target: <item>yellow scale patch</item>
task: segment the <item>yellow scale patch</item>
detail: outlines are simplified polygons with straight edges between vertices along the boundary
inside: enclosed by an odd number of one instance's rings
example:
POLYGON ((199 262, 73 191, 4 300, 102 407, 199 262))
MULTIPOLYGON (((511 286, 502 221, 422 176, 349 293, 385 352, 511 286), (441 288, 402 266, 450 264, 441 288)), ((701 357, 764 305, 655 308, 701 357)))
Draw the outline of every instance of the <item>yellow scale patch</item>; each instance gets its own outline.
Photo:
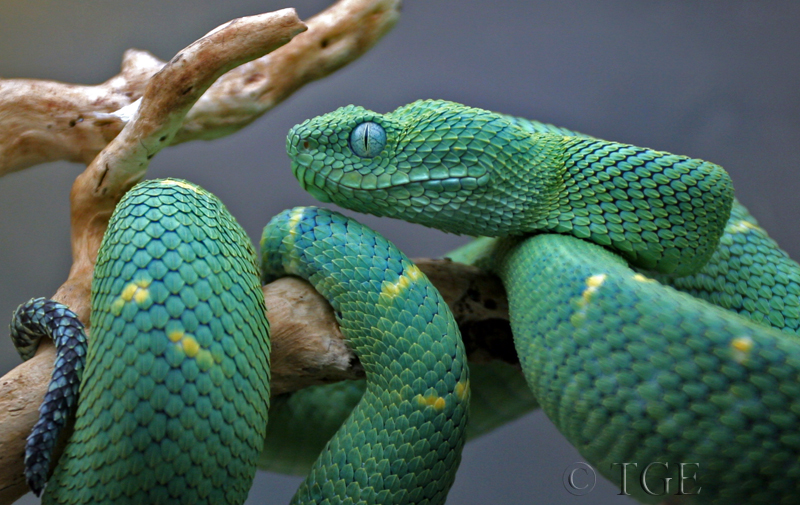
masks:
POLYGON ((463 401, 469 396, 470 390, 470 383, 468 379, 466 382, 462 383, 463 382, 458 382, 455 387, 455 394, 459 401, 463 401))
POLYGON ((589 304, 593 296, 606 280, 607 276, 606 274, 598 274, 587 277, 586 281, 586 287, 582 293, 579 302, 580 309, 571 316, 571 321, 574 326, 580 326, 583 322, 586 316, 586 312, 589 304))
POLYGON ((411 266, 405 268, 403 273, 395 283, 391 283, 387 281, 383 281, 381 295, 392 299, 396 297, 407 289, 414 282, 424 277, 424 275, 418 267, 412 264, 411 266))
POLYGON ((294 274, 299 274, 300 270, 300 264, 299 259, 294 250, 294 243, 298 236, 297 228, 302 218, 303 210, 302 208, 296 208, 291 213, 288 221, 289 227, 289 233, 283 240, 288 252, 289 263, 284 263, 284 268, 287 273, 294 274))
POLYGON ((645 276, 639 273, 636 273, 633 277, 634 280, 639 282, 648 283, 656 282, 656 280, 645 276))
POLYGON ((176 186, 194 191, 196 193, 200 194, 199 188, 191 184, 184 181, 170 179, 159 181, 163 185, 172 186, 176 186))
POLYGON ((744 362, 749 356, 754 344, 752 338, 748 336, 734 338, 731 342, 730 346, 734 360, 738 363, 744 362))
POLYGON ((133 301, 140 305, 146 302, 150 297, 149 287, 152 281, 149 279, 138 279, 138 280, 128 283, 123 289, 119 297, 111 304, 111 311, 116 317, 120 314, 125 303, 133 301))
POLYGON ((761 228, 756 225, 748 221, 744 220, 739 220, 729 226, 726 230, 730 233, 741 233, 746 232, 752 230, 758 230, 761 228))
POLYGON ((582 294, 582 299, 584 303, 589 303, 593 295, 604 282, 607 276, 606 274, 596 274, 598 275, 593 275, 587 278, 586 283, 587 287, 582 294))
POLYGON ((439 411, 443 410, 446 405, 445 399, 439 396, 434 393, 429 395, 424 396, 420 394, 416 396, 416 400, 420 406, 430 406, 439 411))
POLYGON ((181 347, 186 356, 190 358, 196 358, 201 371, 206 371, 215 363, 212 354, 207 349, 203 349, 194 337, 185 334, 184 330, 176 330, 171 332, 167 335, 170 341, 181 347))

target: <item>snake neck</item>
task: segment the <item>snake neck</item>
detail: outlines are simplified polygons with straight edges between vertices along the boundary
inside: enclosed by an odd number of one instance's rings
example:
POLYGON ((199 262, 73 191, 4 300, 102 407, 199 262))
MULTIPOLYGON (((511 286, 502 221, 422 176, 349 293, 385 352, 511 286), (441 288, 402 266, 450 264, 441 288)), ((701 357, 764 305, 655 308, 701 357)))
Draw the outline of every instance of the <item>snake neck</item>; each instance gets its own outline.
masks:
POLYGON ((567 234, 596 243, 621 255, 634 266, 648 270, 682 276, 696 272, 706 264, 719 243, 733 203, 733 187, 729 176, 720 166, 706 161, 640 147, 589 138, 561 137, 561 159, 563 163, 563 185, 555 203, 538 226, 553 232, 567 234))
POLYGON ((612 249, 637 267, 680 276, 696 272, 709 260, 722 234, 734 199, 731 180, 721 167, 705 161, 634 146, 572 135, 555 127, 444 101, 419 101, 381 115, 353 105, 293 127, 286 141, 294 172, 305 189, 324 202, 333 202, 355 211, 402 219, 454 233, 497 237, 521 235, 543 230, 572 235, 612 249))

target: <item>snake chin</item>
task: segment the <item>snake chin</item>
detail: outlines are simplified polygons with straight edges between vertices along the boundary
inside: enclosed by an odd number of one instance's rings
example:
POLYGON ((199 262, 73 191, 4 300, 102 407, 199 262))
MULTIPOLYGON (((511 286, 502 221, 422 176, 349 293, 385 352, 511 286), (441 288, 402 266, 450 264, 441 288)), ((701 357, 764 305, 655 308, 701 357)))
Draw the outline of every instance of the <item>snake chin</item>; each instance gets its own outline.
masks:
POLYGON ((326 203, 333 203, 329 195, 322 189, 315 186, 308 186, 304 188, 308 192, 316 199, 321 202, 326 203))
POLYGON ((314 185, 314 172, 310 170, 306 164, 297 162, 293 162, 291 167, 293 173, 299 182, 302 188, 313 196, 317 200, 324 203, 333 203, 331 196, 321 188, 314 185), (306 177, 307 170, 309 173, 310 179, 309 181, 306 177))

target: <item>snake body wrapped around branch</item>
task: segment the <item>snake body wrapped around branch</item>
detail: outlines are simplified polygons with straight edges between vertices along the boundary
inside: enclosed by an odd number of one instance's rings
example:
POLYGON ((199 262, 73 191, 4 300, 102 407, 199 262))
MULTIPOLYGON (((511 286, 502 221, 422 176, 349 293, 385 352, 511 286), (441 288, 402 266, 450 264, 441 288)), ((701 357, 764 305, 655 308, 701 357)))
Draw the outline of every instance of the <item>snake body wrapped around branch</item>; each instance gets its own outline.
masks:
MULTIPOLYGON (((254 251, 245 233, 216 197, 194 185, 176 179, 144 182, 127 193, 116 209, 100 248, 93 282, 91 335, 80 385, 75 428, 44 492, 43 503, 242 503, 248 494, 265 435, 269 402, 269 332, 254 251)), ((28 482, 37 494, 44 487, 49 465, 34 465, 31 456, 53 448, 41 446, 36 429, 28 441, 26 468, 28 482)), ((56 333, 73 324, 74 316, 45 321, 16 317, 17 329, 22 321, 31 335, 53 323, 56 333)), ((61 395, 77 386, 76 379, 59 380, 65 367, 57 362, 49 394, 61 395)), ((34 300, 19 307, 17 314, 31 313, 41 304, 34 300)), ((54 427, 45 434, 54 440, 60 427, 54 427)), ((67 404, 55 416, 65 419, 67 404)))
MULTIPOLYGON (((800 268, 774 244, 735 200, 728 175, 713 163, 583 136, 569 130, 442 101, 422 101, 383 115, 351 106, 294 127, 286 141, 294 172, 303 186, 319 199, 373 214, 398 217, 453 232, 499 237, 478 240, 455 254, 499 274, 507 289, 516 348, 530 389, 548 416, 591 463, 613 478, 615 464, 698 463, 696 501, 706 503, 790 503, 799 491, 800 344, 792 335, 800 325, 800 268)), ((93 288, 92 337, 80 386, 76 428, 44 494, 48 503, 242 503, 266 434, 266 410, 269 403, 268 328, 250 243, 215 197, 188 182, 149 181, 133 188, 116 210, 98 259, 93 288)), ((441 297, 414 265, 382 236, 337 213, 318 208, 297 208, 277 216, 265 229, 262 244, 262 281, 289 274, 305 277, 330 300, 345 337, 362 362, 368 379, 365 388, 298 396, 297 402, 330 399, 356 408, 345 419, 331 417, 328 428, 337 429, 295 497, 294 503, 443 503, 454 478, 466 432, 471 383, 457 327, 441 297)), ((29 354, 34 324, 65 326, 66 345, 81 348, 67 310, 35 299, 19 309, 18 345, 29 354)), ((28 464, 31 484, 41 486, 47 466, 38 455, 28 464)), ((73 398, 75 375, 53 382, 73 398)), ((32 438, 33 454, 47 453, 39 429, 32 438)), ((44 424, 49 426, 52 410, 43 407, 44 424)))
MULTIPOLYGON (((92 337, 87 348, 76 346, 86 358, 84 373, 62 374, 84 367, 58 362, 50 388, 54 395, 71 400, 57 409, 46 400, 40 422, 28 441, 27 476, 32 489, 38 493, 45 485, 53 443, 63 425, 53 426, 52 417, 63 420, 69 415, 80 383, 75 429, 45 489, 44 503, 244 503, 264 441, 269 403, 269 329, 252 246, 240 227, 215 196, 190 183, 170 179, 143 182, 128 192, 115 211, 101 247, 93 283, 92 337)), ((320 456, 292 503, 443 503, 454 480, 465 437, 470 391, 464 347, 450 309, 422 272, 382 236, 339 214, 322 209, 299 208, 277 215, 265 229, 262 244, 262 275, 265 281, 289 274, 305 277, 333 304, 343 334, 364 365, 368 386, 357 407, 320 456)), ((59 304, 35 299, 18 308, 13 329, 20 352, 31 355, 37 333, 74 334, 77 317, 59 304)), ((59 347, 76 347, 71 338, 56 338, 59 347)), ((87 342, 81 325, 78 330, 83 345, 87 342)))
MULTIPOLYGON (((800 326, 800 267, 772 242, 734 197, 729 178, 720 167, 704 161, 596 139, 550 125, 442 101, 418 101, 383 115, 352 105, 294 127, 286 140, 297 180, 316 198, 362 212, 399 218, 457 233, 505 237, 478 241, 458 254, 498 273, 507 288, 515 342, 528 384, 546 413, 579 451, 607 477, 620 479, 618 464, 635 463, 641 469, 654 462, 668 462, 672 478, 681 463, 699 463, 696 501, 707 503, 790 503, 797 499, 800 467, 800 344, 794 335, 800 326)), ((653 501, 653 497, 640 492, 638 498, 653 501)))

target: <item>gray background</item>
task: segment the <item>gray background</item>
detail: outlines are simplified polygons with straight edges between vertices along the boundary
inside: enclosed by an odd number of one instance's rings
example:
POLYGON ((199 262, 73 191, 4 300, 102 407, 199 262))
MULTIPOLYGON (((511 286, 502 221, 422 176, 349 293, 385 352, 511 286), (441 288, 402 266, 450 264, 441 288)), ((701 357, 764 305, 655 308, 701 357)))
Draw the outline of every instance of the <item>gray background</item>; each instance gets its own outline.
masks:
MULTIPOLYGON (((152 161, 149 177, 185 177, 218 194, 255 240, 268 218, 286 207, 315 203, 293 180, 284 151, 284 135, 293 124, 351 102, 384 112, 418 98, 441 98, 552 122, 601 137, 712 160, 724 166, 732 175, 739 197, 793 257, 799 257, 798 216, 800 105, 798 94, 800 4, 792 1, 751 2, 743 0, 694 2, 478 0, 406 2, 399 25, 363 58, 328 78, 304 88, 276 110, 236 135, 209 143, 197 142, 165 150, 152 161)), ((165 59, 212 28, 234 17, 294 6, 305 19, 330 3, 320 0, 154 1, 4 1, 0 2, 0 76, 42 78, 82 83, 98 83, 117 73, 121 55, 128 46, 146 49, 165 59)), ((0 312, 7 315, 26 298, 52 294, 66 277, 70 265, 68 199, 70 185, 82 166, 55 162, 5 177, 0 183, 0 312)), ((449 503, 633 503, 608 484, 601 483, 588 497, 573 497, 564 491, 561 481, 564 468, 580 458, 539 412, 468 445, 449 503)), ((409 224, 363 217, 412 256, 436 256, 461 243, 464 239, 409 224)), ((287 503, 299 480, 260 472, 248 503, 287 503)), ((0 374, 20 362, 9 343, 0 338, 0 374)))

